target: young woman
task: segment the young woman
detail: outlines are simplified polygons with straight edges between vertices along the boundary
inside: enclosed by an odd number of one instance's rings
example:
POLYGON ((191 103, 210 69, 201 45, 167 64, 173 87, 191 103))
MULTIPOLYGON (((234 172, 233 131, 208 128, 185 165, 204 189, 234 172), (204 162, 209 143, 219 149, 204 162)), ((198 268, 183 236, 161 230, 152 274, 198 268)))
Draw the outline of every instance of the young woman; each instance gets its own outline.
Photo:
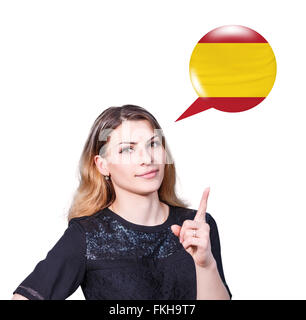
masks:
POLYGON ((68 298, 80 285, 86 300, 123 300, 128 299, 157 300, 231 299, 232 295, 226 283, 223 271, 219 237, 216 222, 206 210, 209 189, 205 190, 198 210, 190 209, 175 193, 176 174, 173 160, 161 128, 154 116, 142 107, 131 105, 126 105, 119 107, 110 107, 100 114, 93 124, 83 150, 80 161, 80 182, 68 214, 68 226, 62 236, 46 256, 13 292, 13 299, 49 300, 68 298))

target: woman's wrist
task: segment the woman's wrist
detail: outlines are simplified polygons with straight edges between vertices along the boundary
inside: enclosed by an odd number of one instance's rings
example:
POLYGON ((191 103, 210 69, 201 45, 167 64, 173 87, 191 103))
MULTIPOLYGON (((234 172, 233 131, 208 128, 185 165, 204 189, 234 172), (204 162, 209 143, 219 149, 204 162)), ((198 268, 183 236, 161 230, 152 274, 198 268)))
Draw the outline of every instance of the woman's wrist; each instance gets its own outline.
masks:
POLYGON ((196 270, 213 270, 217 269, 217 264, 215 259, 213 258, 206 266, 202 266, 195 264, 196 270))

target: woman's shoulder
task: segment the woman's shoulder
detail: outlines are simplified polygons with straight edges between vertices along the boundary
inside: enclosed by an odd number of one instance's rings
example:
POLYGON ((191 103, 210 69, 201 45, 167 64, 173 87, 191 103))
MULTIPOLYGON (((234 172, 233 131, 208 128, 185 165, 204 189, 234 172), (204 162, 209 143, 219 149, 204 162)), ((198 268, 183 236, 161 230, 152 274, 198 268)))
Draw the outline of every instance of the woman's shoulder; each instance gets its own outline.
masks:
MULTIPOLYGON (((176 218, 178 219, 178 223, 182 223, 186 220, 193 220, 198 210, 196 209, 185 207, 175 206, 175 210, 176 218)), ((214 221, 213 217, 212 216, 210 213, 206 212, 206 222, 210 224, 210 223, 214 221)))
POLYGON ((91 215, 87 215, 75 217, 71 218, 68 223, 68 226, 74 225, 78 225, 82 227, 86 232, 87 230, 87 229, 94 226, 95 225, 97 225, 97 218, 105 211, 102 209, 97 211, 91 215))

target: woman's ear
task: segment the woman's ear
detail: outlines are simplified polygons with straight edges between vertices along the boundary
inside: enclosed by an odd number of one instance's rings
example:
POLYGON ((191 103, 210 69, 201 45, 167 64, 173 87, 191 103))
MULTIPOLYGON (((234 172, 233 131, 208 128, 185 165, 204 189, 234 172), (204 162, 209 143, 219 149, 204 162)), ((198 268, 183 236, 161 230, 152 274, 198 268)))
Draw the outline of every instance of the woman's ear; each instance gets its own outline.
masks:
POLYGON ((108 166, 107 164, 107 160, 99 155, 96 155, 94 158, 95 163, 97 168, 102 175, 108 176, 109 174, 108 166))

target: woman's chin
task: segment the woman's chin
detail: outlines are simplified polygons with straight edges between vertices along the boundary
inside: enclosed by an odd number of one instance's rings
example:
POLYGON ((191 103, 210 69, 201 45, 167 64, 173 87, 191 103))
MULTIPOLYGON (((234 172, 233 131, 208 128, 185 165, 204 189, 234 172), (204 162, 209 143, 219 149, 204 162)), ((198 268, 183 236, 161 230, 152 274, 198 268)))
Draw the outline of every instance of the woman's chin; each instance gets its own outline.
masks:
POLYGON ((160 186, 160 183, 156 181, 154 184, 154 182, 148 183, 137 183, 137 187, 134 184, 134 187, 136 187, 134 190, 135 193, 139 193, 142 194, 146 193, 146 194, 155 192, 156 190, 157 192, 160 186))

